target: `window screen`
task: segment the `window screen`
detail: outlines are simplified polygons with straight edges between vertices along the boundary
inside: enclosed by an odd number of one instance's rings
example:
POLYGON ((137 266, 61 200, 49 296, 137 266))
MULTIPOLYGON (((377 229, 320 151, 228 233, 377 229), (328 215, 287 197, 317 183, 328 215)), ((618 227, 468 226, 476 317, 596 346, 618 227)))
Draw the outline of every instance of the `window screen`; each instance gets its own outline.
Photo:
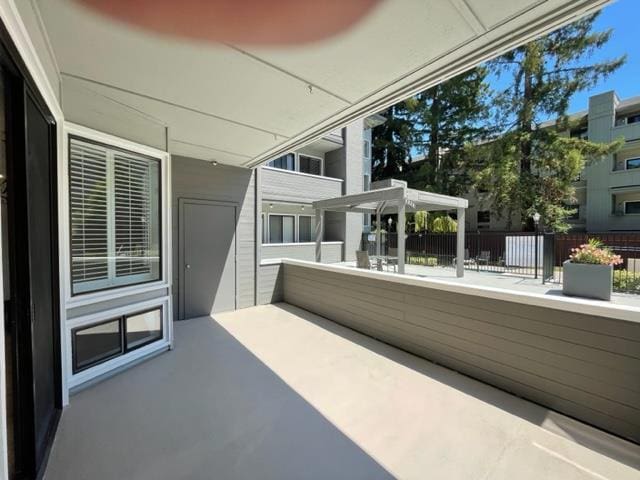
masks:
POLYGON ((322 174, 321 170, 322 160, 318 158, 306 156, 307 155, 299 155, 299 172, 306 173, 316 175, 320 175, 322 174))
POLYGON ((145 282, 160 279, 160 161, 71 138, 70 143, 70 203, 71 225, 71 273, 73 294, 88 292, 113 287, 145 282))

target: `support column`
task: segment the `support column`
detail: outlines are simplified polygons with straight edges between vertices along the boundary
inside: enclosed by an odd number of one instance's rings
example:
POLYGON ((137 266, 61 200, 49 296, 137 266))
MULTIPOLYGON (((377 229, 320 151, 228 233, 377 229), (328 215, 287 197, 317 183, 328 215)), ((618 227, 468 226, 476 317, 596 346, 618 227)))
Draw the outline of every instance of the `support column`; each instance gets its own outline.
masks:
POLYGON ((376 256, 380 257, 381 253, 381 224, 380 226, 381 218, 381 213, 379 207, 376 211, 376 256))
POLYGON ((405 237, 405 219, 406 221, 405 211, 404 196, 402 202, 398 209, 397 233, 397 237, 398 269, 398 274, 405 274, 405 246, 406 242, 405 237))
POLYGON ((324 211, 321 209, 316 209, 315 214, 315 261, 321 264, 322 258, 322 251, 323 229, 323 221, 324 211))
POLYGON ((457 237, 456 259, 456 277, 462 278, 464 275, 465 247, 465 208, 460 208, 460 206, 457 210, 457 237))

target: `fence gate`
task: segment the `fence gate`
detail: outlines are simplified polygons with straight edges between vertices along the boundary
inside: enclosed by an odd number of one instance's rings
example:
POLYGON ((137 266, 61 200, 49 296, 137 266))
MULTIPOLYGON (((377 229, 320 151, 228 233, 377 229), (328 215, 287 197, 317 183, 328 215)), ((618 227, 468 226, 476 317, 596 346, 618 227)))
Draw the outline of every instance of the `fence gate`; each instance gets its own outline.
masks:
POLYGON ((542 233, 543 241, 543 250, 542 273, 542 282, 552 281, 554 280, 555 262, 555 233, 542 233))

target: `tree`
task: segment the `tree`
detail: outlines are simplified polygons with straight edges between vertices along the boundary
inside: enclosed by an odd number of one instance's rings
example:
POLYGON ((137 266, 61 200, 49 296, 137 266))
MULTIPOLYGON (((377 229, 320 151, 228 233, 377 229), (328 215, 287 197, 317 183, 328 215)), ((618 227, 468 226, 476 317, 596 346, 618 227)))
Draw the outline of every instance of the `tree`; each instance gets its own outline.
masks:
POLYGON ((374 181, 387 178, 399 178, 404 169, 410 156, 414 135, 414 127, 408 113, 414 108, 415 99, 408 99, 392 106, 380 113, 387 119, 384 123, 375 127, 372 133, 372 176, 374 181))
POLYGON ((409 113, 414 123, 414 148, 424 154, 424 160, 408 179, 410 186, 423 190, 450 195, 459 195, 465 193, 473 181, 466 164, 467 157, 464 153, 464 146, 469 143, 475 143, 487 138, 493 131, 489 124, 489 89, 486 82, 487 72, 486 67, 478 67, 433 87, 419 94, 409 113))
POLYGON ((566 218, 572 211, 564 206, 573 202, 574 194, 572 183, 588 161, 597 161, 619 148, 620 142, 597 144, 582 139, 563 136, 561 132, 571 130, 575 126, 566 113, 571 97, 577 92, 590 88, 619 68, 625 62, 625 56, 602 62, 587 63, 590 55, 609 40, 612 31, 592 32, 598 14, 593 14, 516 49, 488 63, 489 68, 500 78, 505 77, 509 79, 507 87, 496 95, 494 112, 500 121, 502 134, 494 141, 466 150, 484 168, 475 181, 491 186, 490 193, 494 209, 499 214, 506 214, 509 222, 513 213, 519 214, 526 229, 532 229, 531 215, 535 211, 540 213, 546 226, 558 231, 567 230, 566 218), (552 117, 557 119, 553 127, 540 125, 543 119, 552 117))

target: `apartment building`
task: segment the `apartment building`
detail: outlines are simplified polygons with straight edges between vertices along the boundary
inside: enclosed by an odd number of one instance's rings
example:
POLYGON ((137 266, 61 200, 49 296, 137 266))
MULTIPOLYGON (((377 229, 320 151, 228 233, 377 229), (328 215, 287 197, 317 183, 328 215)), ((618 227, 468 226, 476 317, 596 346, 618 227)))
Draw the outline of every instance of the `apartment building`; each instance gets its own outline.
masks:
MULTIPOLYGON (((262 233, 261 258, 263 266, 282 258, 292 258, 312 261, 315 257, 314 249, 316 221, 311 205, 315 201, 369 190, 371 182, 371 129, 384 121, 384 116, 372 115, 326 135, 320 139, 294 152, 290 152, 271 160, 259 169, 260 185, 260 213, 262 233)), ((355 252, 359 247, 362 232, 370 230, 370 215, 353 213, 327 212, 324 219, 323 261, 329 263, 355 259, 355 252)))
MULTIPOLYGON (((570 115, 579 124, 567 135, 578 136, 597 142, 610 142, 620 138, 624 138, 624 144, 618 152, 588 166, 582 172, 574 184, 576 191, 576 202, 568 206, 576 211, 568 220, 573 231, 602 232, 640 231, 640 96, 620 100, 614 91, 609 91, 590 97, 588 109, 570 115)), ((491 230, 496 231, 517 230, 521 228, 520 218, 516 215, 512 216, 510 228, 505 215, 499 216, 492 208, 486 191, 472 190, 466 197, 469 201, 467 228, 471 230, 491 230)), ((552 127, 555 122, 545 122, 541 127, 552 127)))

